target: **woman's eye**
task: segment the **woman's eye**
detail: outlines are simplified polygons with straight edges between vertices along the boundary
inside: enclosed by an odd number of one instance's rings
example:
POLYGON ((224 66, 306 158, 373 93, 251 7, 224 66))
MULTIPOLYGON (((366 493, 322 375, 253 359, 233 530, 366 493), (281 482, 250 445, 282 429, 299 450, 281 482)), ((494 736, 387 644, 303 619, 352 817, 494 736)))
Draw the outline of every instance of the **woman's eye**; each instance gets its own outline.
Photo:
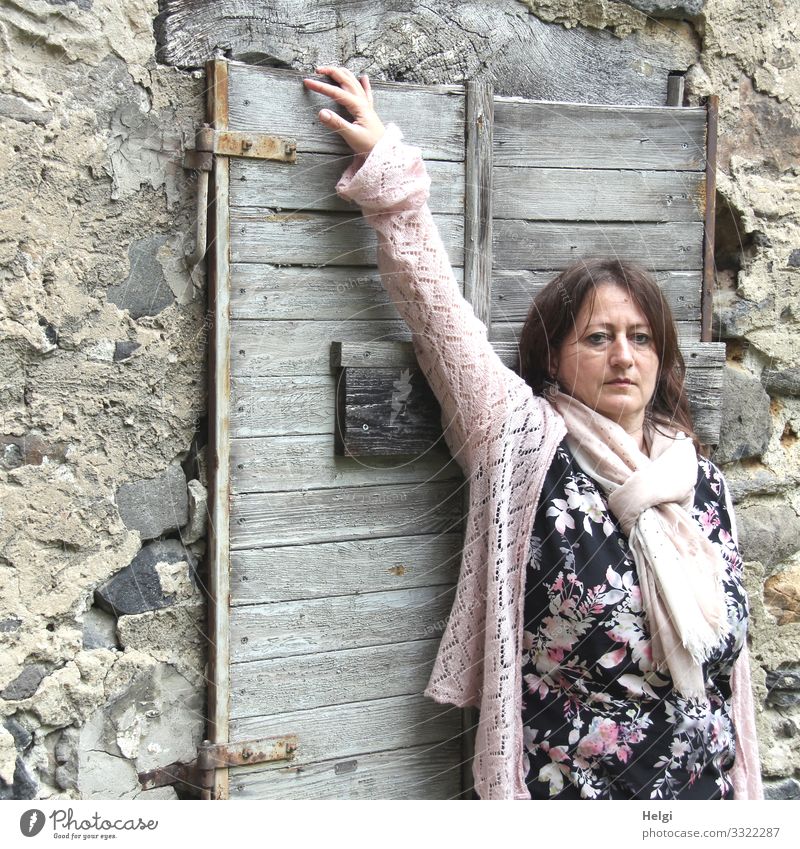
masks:
POLYGON ((588 335, 587 340, 592 344, 601 344, 606 341, 606 334, 600 332, 596 332, 588 335))
POLYGON ((633 335, 633 339, 634 343, 640 345, 645 345, 650 343, 651 338, 648 334, 644 333, 638 333, 633 335))

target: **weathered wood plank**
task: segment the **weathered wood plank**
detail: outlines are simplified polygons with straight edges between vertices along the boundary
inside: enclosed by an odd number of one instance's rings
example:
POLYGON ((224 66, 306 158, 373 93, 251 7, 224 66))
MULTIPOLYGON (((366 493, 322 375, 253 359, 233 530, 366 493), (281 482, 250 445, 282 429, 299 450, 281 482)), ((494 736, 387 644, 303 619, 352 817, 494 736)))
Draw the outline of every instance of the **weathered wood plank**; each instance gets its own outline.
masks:
MULTIPOLYGON (((286 267, 242 262, 232 267, 231 318, 264 319, 360 319, 399 319, 399 315, 382 285, 376 268, 326 266, 321 268, 307 267, 286 267)), ((463 270, 456 266, 454 273, 459 284, 463 284, 463 270)))
POLYGON ((298 768, 284 767, 267 771, 252 767, 231 769, 231 799, 388 799, 395 800, 454 799, 461 795, 460 744, 457 739, 426 745, 364 755, 344 761, 328 761, 298 768))
MULTIPOLYGON (((329 154, 298 153, 296 164, 291 166, 276 162, 232 159, 230 169, 230 194, 232 207, 272 208, 278 210, 353 212, 354 204, 339 197, 335 190, 335 186, 349 163, 349 159, 329 154)), ((431 160, 425 163, 432 182, 429 206, 434 213, 463 214, 465 198, 464 163, 431 160)))
POLYGON ((399 484, 387 486, 340 487, 334 490, 307 490, 298 492, 236 495, 231 498, 231 549, 238 549, 367 538, 457 531, 462 526, 461 491, 465 483, 434 482, 429 484, 399 484))
POLYGON ((476 316, 485 323, 489 323, 491 314, 493 186, 492 139, 493 115, 493 91, 490 81, 482 79, 468 82, 466 98, 467 113, 465 126, 467 145, 465 162, 466 192, 464 209, 465 227, 465 243, 464 294, 473 307, 476 316))
POLYGON ((265 436, 297 434, 333 434, 334 420, 331 411, 335 410, 335 375, 329 375, 255 378, 236 377, 231 380, 230 430, 232 439, 265 436))
POLYGON ((411 332, 404 321, 363 321, 359 320, 337 321, 232 321, 231 365, 233 376, 257 377, 299 375, 321 375, 330 373, 330 346, 333 341, 346 340, 365 342, 410 341, 411 332))
POLYGON ((457 579, 463 542, 459 533, 367 539, 234 551, 231 557, 231 606, 322 597, 360 592, 367 588, 372 591, 451 584, 457 579))
POLYGON ((232 663, 306 655, 327 651, 333 646, 340 650, 441 637, 453 602, 454 587, 430 586, 386 591, 375 591, 313 599, 241 606, 232 609, 230 620, 231 629, 232 663))
POLYGON ((495 166, 521 166, 702 171, 705 165, 705 110, 701 108, 672 109, 668 107, 607 106, 566 103, 546 103, 498 97, 495 102, 494 153, 495 166))
POLYGON ((707 445, 716 445, 719 441, 722 420, 723 368, 687 368, 685 385, 696 432, 700 442, 707 445))
POLYGON ((650 270, 692 270, 701 268, 703 228, 702 223, 604 223, 573 222, 566 225, 547 222, 529 222, 517 220, 501 220, 494 223, 494 266, 496 270, 526 269, 531 270, 563 268, 579 258, 594 256, 607 256, 639 262, 650 270))
POLYGON ((435 638, 354 649, 335 650, 304 656, 231 664, 232 719, 253 716, 266 716, 274 713, 361 701, 369 699, 421 693, 428 682, 440 640, 435 638))
POLYGON ((417 369, 388 370, 368 368, 346 368, 341 370, 337 384, 335 452, 344 457, 408 456, 413 457, 425 457, 429 452, 440 450, 442 432, 440 407, 423 374, 417 369))
MULTIPOLYGON (((384 750, 391 750, 412 743, 416 745, 431 744, 457 738, 461 729, 460 710, 451 706, 443 706, 419 694, 385 698, 374 698, 366 701, 263 716, 247 717, 234 720, 230 727, 232 743, 292 733, 298 736, 298 746, 291 765, 295 767, 316 762, 355 756, 374 751, 377 744, 384 750)), ((261 764, 263 770, 286 769, 286 763, 261 764)))
MULTIPOLYGON (((534 272, 522 270, 508 271, 498 270, 494 272, 492 314, 494 321, 525 321, 534 297, 557 275, 557 271, 534 272)), ((676 321, 690 321, 699 319, 700 311, 701 273, 697 271, 665 271, 657 272, 653 275, 664 292, 666 298, 669 303, 676 321)))
MULTIPOLYGON (((369 226, 365 217, 330 213, 284 213, 238 209, 231 211, 231 260, 236 263, 247 262, 279 264, 353 266, 375 266, 377 243, 375 231, 369 226)), ((463 218, 459 215, 441 215, 434 218, 451 262, 455 265, 463 265, 463 247, 464 239, 463 218)))
POLYGON ((494 171, 493 209, 496 218, 561 221, 678 221, 703 221, 705 207, 705 177, 702 172, 674 171, 595 170, 571 168, 497 167, 494 171))
MULTIPOLYGON (((309 91, 302 84, 303 77, 310 74, 231 62, 229 72, 229 128, 237 130, 266 131, 298 140, 298 152, 337 153, 349 155, 351 151, 338 134, 329 130, 319 122, 318 113, 321 108, 333 109, 350 119, 349 113, 326 96, 309 91)), ((426 158, 459 161, 464 159, 464 91, 462 86, 416 86, 375 80, 372 86, 384 123, 394 122, 414 130, 413 143, 421 148, 426 158)))
MULTIPOLYGON (((389 484, 455 479, 461 477, 460 467, 451 458, 441 438, 441 427, 439 427, 439 445, 426 453, 403 461, 389 458, 372 458, 368 461, 334 455, 334 437, 328 434, 276 436, 234 439, 231 444, 231 491, 235 493, 280 492, 312 487, 319 490, 328 487, 389 484)), ((334 408, 329 408, 329 416, 334 419, 334 408)))
POLYGON ((393 368, 402 369, 410 366, 417 367, 416 358, 412 342, 377 342, 361 343, 348 340, 333 342, 331 346, 331 369, 350 367, 377 368, 393 368))

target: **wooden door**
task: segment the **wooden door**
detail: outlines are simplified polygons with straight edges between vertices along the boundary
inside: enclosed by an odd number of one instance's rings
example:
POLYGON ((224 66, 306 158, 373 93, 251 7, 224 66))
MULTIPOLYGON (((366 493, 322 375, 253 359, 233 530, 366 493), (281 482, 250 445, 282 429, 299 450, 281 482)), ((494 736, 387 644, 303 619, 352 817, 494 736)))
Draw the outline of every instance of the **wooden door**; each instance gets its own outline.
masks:
MULTIPOLYGON (((349 161, 348 150, 316 118, 322 99, 303 89, 300 74, 215 60, 209 67, 209 116, 218 139, 214 175, 210 293, 215 317, 210 366, 212 524, 209 706, 213 743, 231 743, 297 736, 292 759, 217 770, 216 798, 457 798, 468 794, 473 715, 422 697, 458 577, 466 482, 440 438, 431 450, 410 458, 337 456, 334 450, 336 374, 329 363, 332 342, 392 342, 407 347, 412 336, 382 289, 375 267, 375 237, 356 209, 340 200, 333 187, 349 161), (294 148, 297 154, 280 161, 261 158, 260 150, 294 148)), ((497 350, 508 362, 532 292, 578 254, 618 252, 638 258, 656 270, 678 312, 685 350, 704 391, 719 391, 719 347, 701 343, 706 120, 704 110, 613 108, 495 98, 485 85, 428 87, 388 84, 374 86, 382 118, 400 125, 409 141, 421 147, 433 182, 430 205, 464 292, 489 328, 497 350)), ((711 415, 703 426, 713 435, 711 415)))

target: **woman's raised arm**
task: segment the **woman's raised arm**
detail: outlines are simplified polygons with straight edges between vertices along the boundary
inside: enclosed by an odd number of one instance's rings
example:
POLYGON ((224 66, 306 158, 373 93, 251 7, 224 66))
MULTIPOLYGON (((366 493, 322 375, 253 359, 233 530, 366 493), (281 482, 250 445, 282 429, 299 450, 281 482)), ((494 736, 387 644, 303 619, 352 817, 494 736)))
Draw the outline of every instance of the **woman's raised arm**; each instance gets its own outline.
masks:
POLYGON ((369 82, 363 76, 360 81, 350 71, 325 67, 319 69, 340 82, 342 88, 306 79, 306 87, 330 96, 349 110, 356 120, 351 124, 328 110, 320 112, 320 120, 343 137, 357 154, 336 186, 339 195, 360 205, 365 219, 378 233, 378 266, 385 289, 412 332, 415 352, 420 366, 442 408, 442 423, 450 450, 465 471, 473 469, 476 451, 485 444, 487 428, 501 426, 512 406, 530 396, 530 388, 500 360, 488 340, 486 327, 475 315, 471 305, 463 298, 427 203, 430 181, 418 148, 403 143, 401 130, 394 124, 383 125, 374 110, 369 82))

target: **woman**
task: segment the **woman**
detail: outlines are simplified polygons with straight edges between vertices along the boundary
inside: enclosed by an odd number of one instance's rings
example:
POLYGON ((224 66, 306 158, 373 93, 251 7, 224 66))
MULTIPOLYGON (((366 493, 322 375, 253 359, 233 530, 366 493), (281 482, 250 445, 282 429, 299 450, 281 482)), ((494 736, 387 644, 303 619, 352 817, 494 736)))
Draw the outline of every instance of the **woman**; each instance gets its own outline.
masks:
POLYGON ((461 295, 426 203, 430 182, 417 149, 404 144, 395 124, 384 127, 374 110, 369 82, 344 68, 318 67, 339 85, 307 79, 305 85, 347 107, 353 122, 323 108, 319 120, 346 140, 357 155, 336 186, 340 195, 357 203, 378 234, 378 263, 384 285, 412 332, 417 359, 441 405, 446 441, 470 481, 470 501, 461 570, 453 608, 425 694, 440 702, 480 707, 472 772, 479 798, 761 798, 746 642, 747 608, 730 502, 721 473, 697 452, 683 386, 683 369, 674 323, 659 289, 643 271, 626 263, 596 260, 579 263, 562 273, 536 297, 522 333, 517 371, 506 368, 492 350, 484 326, 461 295))

